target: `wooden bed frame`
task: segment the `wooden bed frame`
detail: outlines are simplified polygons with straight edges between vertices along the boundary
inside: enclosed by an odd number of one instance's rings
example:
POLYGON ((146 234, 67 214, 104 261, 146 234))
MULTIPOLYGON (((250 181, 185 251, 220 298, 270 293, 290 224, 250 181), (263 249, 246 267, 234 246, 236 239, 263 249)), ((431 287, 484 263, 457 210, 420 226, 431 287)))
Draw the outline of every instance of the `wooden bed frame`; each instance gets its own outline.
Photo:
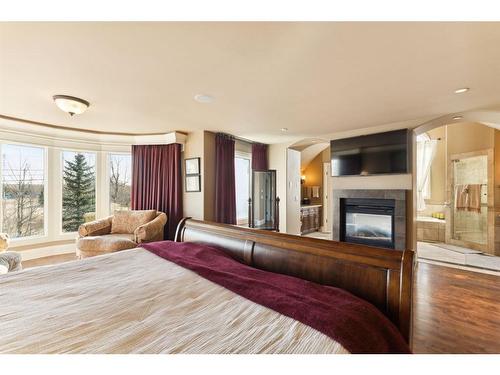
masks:
POLYGON ((322 284, 341 288, 372 303, 381 311, 398 327, 406 341, 411 345, 411 316, 414 252, 410 250, 401 251, 384 249, 347 243, 304 237, 202 221, 185 218, 179 223, 175 237, 175 242, 191 242, 202 243, 218 247, 237 259, 253 267, 273 272, 294 276, 322 284))

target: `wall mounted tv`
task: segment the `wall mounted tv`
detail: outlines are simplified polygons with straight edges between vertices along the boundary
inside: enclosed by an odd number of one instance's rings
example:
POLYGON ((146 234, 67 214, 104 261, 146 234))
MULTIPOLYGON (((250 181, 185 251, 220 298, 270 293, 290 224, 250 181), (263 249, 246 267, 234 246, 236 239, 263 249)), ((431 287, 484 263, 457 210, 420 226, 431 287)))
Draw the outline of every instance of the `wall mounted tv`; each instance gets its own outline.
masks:
POLYGON ((332 176, 339 176, 391 174, 396 174, 409 173, 410 169, 409 154, 409 131, 406 129, 337 140, 331 140, 331 160, 332 176))

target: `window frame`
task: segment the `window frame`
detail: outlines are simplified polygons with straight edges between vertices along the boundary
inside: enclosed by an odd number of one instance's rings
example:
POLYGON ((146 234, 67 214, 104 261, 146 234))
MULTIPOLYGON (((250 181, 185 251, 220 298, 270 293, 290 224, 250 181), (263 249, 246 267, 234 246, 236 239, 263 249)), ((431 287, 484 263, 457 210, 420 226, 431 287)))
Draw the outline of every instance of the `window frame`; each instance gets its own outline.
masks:
POLYGON ((121 152, 107 151, 106 154, 106 168, 104 176, 106 182, 105 183, 106 188, 104 192, 106 196, 105 206, 109 215, 113 214, 111 207, 110 190, 111 164, 111 155, 125 155, 130 156, 130 180, 132 180, 133 171, 132 170, 133 166, 132 159, 132 152, 121 152))
POLYGON ((99 211, 99 204, 100 194, 98 193, 99 189, 98 188, 100 180, 99 175, 100 171, 99 164, 99 151, 83 150, 85 149, 59 148, 58 153, 60 177, 58 182, 59 188, 58 195, 57 193, 59 215, 58 232, 59 237, 65 237, 72 236, 69 238, 74 238, 74 235, 79 231, 65 232, 63 229, 63 188, 64 181, 63 177, 64 165, 64 152, 83 153, 94 154, 95 156, 94 166, 95 180, 95 215, 97 219, 99 211))
MULTIPOLYGON (((251 152, 237 151, 235 151, 235 157, 234 155, 235 162, 237 158, 241 159, 245 159, 249 161, 249 187, 248 185, 249 196, 251 196, 252 192, 252 156, 251 152)), ((241 222, 240 223, 236 214, 236 217, 237 225, 240 226, 248 226, 248 213, 247 211, 247 216, 245 220, 241 222)), ((248 206, 247 204, 247 208, 248 210, 248 206)))
MULTIPOLYGON (((48 154, 49 152, 48 147, 41 145, 24 142, 18 142, 7 139, 0 139, 0 200, 3 200, 3 195, 4 191, 3 186, 3 146, 8 145, 23 147, 28 147, 42 149, 43 155, 43 175, 44 181, 43 185, 44 193, 43 218, 43 234, 23 237, 10 238, 11 245, 28 244, 39 242, 39 240, 47 240, 49 237, 49 225, 48 227, 49 220, 48 209, 49 197, 48 190, 49 192, 48 165, 48 154)), ((3 204, 0 204, 0 232, 3 232, 3 204)))

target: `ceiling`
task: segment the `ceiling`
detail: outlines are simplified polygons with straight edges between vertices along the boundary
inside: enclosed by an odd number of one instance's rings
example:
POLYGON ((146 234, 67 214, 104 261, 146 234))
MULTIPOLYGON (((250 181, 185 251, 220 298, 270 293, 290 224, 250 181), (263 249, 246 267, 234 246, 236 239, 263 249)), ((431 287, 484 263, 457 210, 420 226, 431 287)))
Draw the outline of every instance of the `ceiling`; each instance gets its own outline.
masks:
POLYGON ((261 142, 274 143, 309 137, 321 137, 334 133, 438 116, 478 108, 500 109, 500 23, 320 23, 298 22, 241 23, 231 22, 69 23, 20 23, 0 22, 0 114, 79 129, 133 133, 152 133, 201 130, 224 131, 261 142), (92 105, 83 115, 71 117, 61 111, 51 102, 54 94, 74 95, 88 100, 92 105), (192 98, 199 93, 214 96, 215 102, 201 105, 192 98), (454 94, 454 88, 471 87, 467 94, 454 94))

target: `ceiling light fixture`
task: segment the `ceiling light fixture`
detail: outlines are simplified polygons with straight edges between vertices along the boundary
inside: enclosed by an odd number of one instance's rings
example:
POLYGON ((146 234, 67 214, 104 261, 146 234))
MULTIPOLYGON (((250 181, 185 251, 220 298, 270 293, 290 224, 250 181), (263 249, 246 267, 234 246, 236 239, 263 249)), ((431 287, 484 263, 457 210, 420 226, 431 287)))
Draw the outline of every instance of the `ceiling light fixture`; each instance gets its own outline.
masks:
POLYGON ((214 101, 214 97, 209 95, 203 94, 198 94, 194 96, 194 100, 200 103, 206 103, 204 104, 211 103, 214 101))
POLYGON ((462 116, 455 116, 454 115, 453 120, 460 120, 464 117, 462 116))
POLYGON ((90 104, 88 101, 76 97, 65 95, 53 95, 53 99, 58 108, 65 112, 69 113, 72 117, 75 114, 80 114, 86 111, 90 104))
POLYGON ((461 88, 454 90, 454 93, 458 94, 463 93, 464 93, 470 90, 470 88, 464 87, 465 88, 461 88))
POLYGON ((281 129, 282 132, 287 132, 288 130, 288 128, 284 128, 286 127, 282 128, 281 129))

